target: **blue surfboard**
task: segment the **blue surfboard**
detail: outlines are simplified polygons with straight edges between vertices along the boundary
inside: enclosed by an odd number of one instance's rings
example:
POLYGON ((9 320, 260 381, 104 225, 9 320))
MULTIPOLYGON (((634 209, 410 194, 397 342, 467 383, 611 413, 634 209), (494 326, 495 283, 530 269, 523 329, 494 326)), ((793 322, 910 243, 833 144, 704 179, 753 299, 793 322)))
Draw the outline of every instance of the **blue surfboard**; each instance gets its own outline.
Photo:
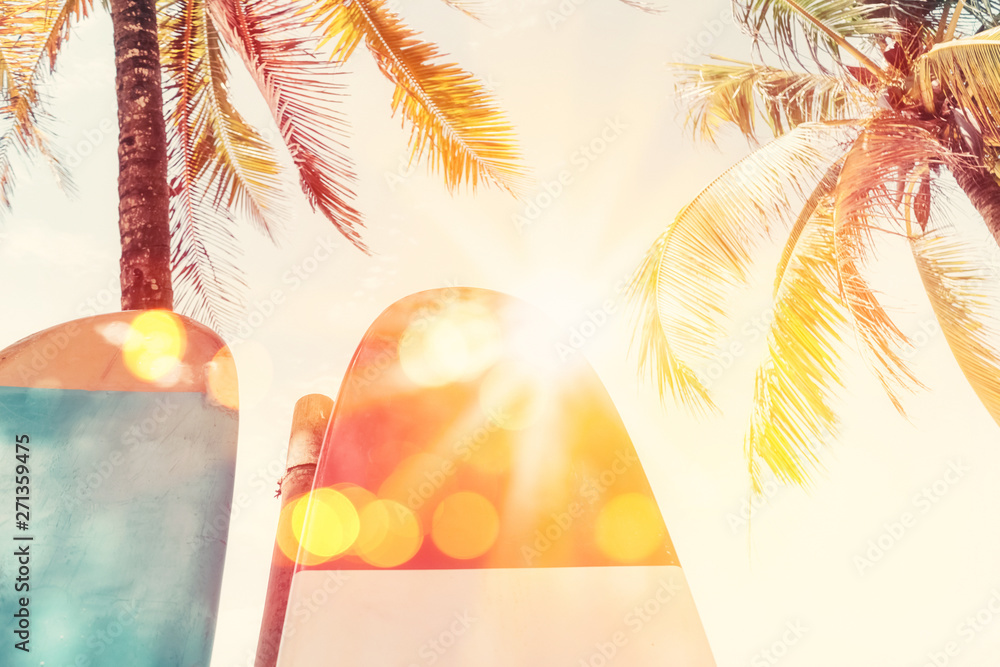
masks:
POLYGON ((235 369, 224 342, 202 325, 163 310, 108 314, 67 323, 32 336, 0 352, 0 489, 4 512, 0 513, 0 598, 2 605, 0 663, 6 667, 199 666, 209 665, 225 554, 235 465, 238 414, 235 369))

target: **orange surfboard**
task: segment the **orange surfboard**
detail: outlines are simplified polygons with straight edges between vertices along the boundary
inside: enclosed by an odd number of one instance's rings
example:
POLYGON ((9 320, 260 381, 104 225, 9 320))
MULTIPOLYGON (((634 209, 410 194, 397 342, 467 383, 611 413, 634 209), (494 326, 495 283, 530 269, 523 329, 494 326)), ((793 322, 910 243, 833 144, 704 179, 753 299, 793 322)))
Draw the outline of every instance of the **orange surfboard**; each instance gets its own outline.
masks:
POLYGON ((231 356, 218 336, 198 323, 165 311, 141 311, 101 315, 53 327, 0 351, 0 451, 3 457, 0 496, 8 510, 0 514, 0 533, 5 545, 0 559, 3 611, 0 663, 6 667, 136 665, 155 667, 208 664, 214 634, 233 487, 237 431, 236 378, 231 356))
POLYGON ((389 307, 368 330, 351 363, 328 428, 312 491, 286 506, 280 519, 278 542, 288 559, 296 561, 278 660, 281 667, 321 664, 406 667, 429 665, 493 667, 552 665, 599 667, 604 665, 710 667, 714 660, 673 545, 635 449, 606 390, 581 355, 559 355, 560 332, 524 302, 487 290, 452 288, 415 294, 389 307))

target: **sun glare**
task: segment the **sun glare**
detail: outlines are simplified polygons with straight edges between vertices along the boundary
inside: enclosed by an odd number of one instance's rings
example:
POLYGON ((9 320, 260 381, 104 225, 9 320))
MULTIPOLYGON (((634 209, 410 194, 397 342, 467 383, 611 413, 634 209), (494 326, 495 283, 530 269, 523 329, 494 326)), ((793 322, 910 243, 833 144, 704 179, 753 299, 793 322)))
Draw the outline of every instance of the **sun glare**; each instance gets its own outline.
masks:
POLYGON ((147 382, 160 382, 177 369, 184 354, 186 346, 186 336, 184 326, 177 316, 167 311, 153 310, 140 313, 132 322, 122 348, 123 359, 126 367, 136 377, 147 382))
POLYGON ((505 430, 522 430, 536 423, 542 415, 547 402, 547 395, 550 390, 546 385, 545 380, 530 365, 518 362, 508 361, 495 366, 485 378, 480 389, 480 404, 485 413, 494 417, 505 430))
POLYGON ((445 307, 440 314, 420 316, 409 326, 400 339, 399 350, 400 362, 404 372, 410 380, 420 385, 429 387, 440 386, 453 382, 473 379, 495 363, 501 351, 500 329, 495 317, 481 304, 461 303, 445 307))

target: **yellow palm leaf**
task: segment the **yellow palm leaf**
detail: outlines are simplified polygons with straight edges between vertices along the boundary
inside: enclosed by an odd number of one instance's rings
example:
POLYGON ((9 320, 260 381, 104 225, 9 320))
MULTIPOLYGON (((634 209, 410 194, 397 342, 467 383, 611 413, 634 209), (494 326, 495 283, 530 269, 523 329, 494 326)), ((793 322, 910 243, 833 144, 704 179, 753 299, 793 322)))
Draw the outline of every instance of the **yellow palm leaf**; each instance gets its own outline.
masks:
POLYGON ((0 96, 4 105, 0 109, 0 117, 9 124, 0 138, 0 205, 8 208, 13 179, 13 171, 10 159, 13 151, 27 156, 37 152, 46 158, 55 171, 57 178, 65 185, 69 185, 69 178, 51 146, 44 126, 49 119, 42 106, 36 83, 46 72, 41 63, 48 61, 49 69, 53 66, 60 47, 67 37, 69 25, 73 19, 86 16, 92 6, 92 0, 68 0, 64 2, 54 2, 50 0, 14 0, 0 4, 0 96))
POLYGON ((681 101, 690 108, 687 120, 697 136, 714 142, 720 127, 735 124, 743 134, 753 140, 758 139, 756 125, 759 119, 764 119, 772 136, 779 136, 802 123, 843 120, 867 116, 876 102, 872 91, 849 78, 820 74, 789 71, 763 65, 715 57, 715 61, 704 64, 672 64, 678 79, 677 88, 681 101))
POLYGON ((834 191, 843 167, 843 159, 836 162, 831 166, 808 198, 791 229, 777 266, 773 292, 776 299, 783 285, 786 271, 795 254, 801 234, 805 231, 806 226, 810 222, 825 199, 829 197, 834 191))
POLYGON ((432 171, 441 172, 449 188, 454 190, 464 183, 475 189, 480 182, 493 183, 515 193, 521 189, 525 175, 515 143, 515 132, 487 90, 473 76, 456 65, 437 62, 443 56, 434 45, 420 40, 418 34, 406 27, 382 0, 323 0, 316 5, 315 16, 320 24, 324 40, 333 44, 333 58, 342 61, 347 60, 363 40, 383 73, 395 86, 392 102, 393 114, 399 112, 411 128, 410 145, 412 160, 418 160, 426 153, 432 171))
POLYGON ((942 94, 955 100, 959 109, 975 118, 978 129, 986 140, 994 146, 1000 144, 1000 28, 996 28, 965 39, 953 40, 939 44, 918 59, 915 65, 915 86, 926 109, 933 113, 940 103, 942 94))
POLYGON ((838 372, 848 320, 847 310, 839 292, 834 244, 834 225, 831 193, 837 181, 825 178, 819 204, 809 208, 808 222, 786 251, 790 258, 778 268, 772 324, 768 335, 768 353, 756 375, 753 407, 745 440, 745 448, 754 492, 761 493, 762 462, 782 481, 807 485, 812 472, 821 466, 816 450, 836 433, 838 419, 831 403, 842 384, 838 372))
POLYGON ((713 408, 708 390, 695 371, 710 362, 713 345, 725 333, 725 304, 732 291, 744 284, 754 251, 774 225, 788 225, 797 208, 839 156, 840 140, 854 133, 851 127, 804 124, 779 139, 774 140, 729 169, 683 208, 649 252, 631 284, 632 300, 637 304, 641 321, 637 334, 641 346, 640 365, 653 371, 663 396, 668 388, 675 399, 699 412, 713 408))
POLYGON ((984 275, 979 265, 981 260, 976 248, 938 231, 930 231, 923 234, 911 236, 911 248, 925 289, 939 324, 955 359, 972 388, 995 421, 1000 425, 1000 353, 998 349, 1000 326, 995 309, 1000 300, 1000 293, 994 281, 984 275))
POLYGON ((51 25, 48 38, 45 44, 45 52, 48 57, 48 65, 50 69, 54 68, 61 46, 68 38, 70 29, 74 21, 78 21, 88 16, 93 7, 93 0, 68 0, 63 2, 51 25))

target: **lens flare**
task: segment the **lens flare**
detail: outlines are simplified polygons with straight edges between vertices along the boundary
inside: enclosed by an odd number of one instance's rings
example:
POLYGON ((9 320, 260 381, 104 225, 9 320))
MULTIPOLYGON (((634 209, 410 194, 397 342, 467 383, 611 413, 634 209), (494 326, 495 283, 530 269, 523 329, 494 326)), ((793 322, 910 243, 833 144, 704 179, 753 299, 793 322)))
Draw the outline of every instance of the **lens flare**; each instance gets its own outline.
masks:
POLYGON ((322 561, 328 560, 343 553, 353 545, 359 534, 360 524, 359 515, 351 501, 343 494, 331 488, 320 488, 311 492, 297 502, 292 513, 292 527, 294 536, 299 542, 304 551, 322 561))
POLYGON ((423 541, 423 533, 415 514, 405 506, 394 501, 381 499, 370 503, 362 510, 360 516, 361 528, 355 546, 355 553, 368 563, 376 567, 389 568, 406 563, 417 553, 423 541))
POLYGON ((608 557, 623 563, 631 563, 643 560, 653 554, 663 543, 666 532, 656 504, 652 498, 640 493, 625 493, 610 500, 601 510, 596 520, 595 536, 598 547, 608 557))
MULTIPOLYGON (((282 554, 291 562, 295 562, 299 547, 299 541, 293 528, 293 515, 298 502, 307 502, 308 493, 286 504, 280 511, 276 536, 276 543, 282 554)), ((301 562, 305 565, 314 565, 324 561, 305 553, 301 562)))
POLYGON ((433 519, 432 540, 441 552, 456 559, 471 559, 480 556, 489 550, 495 542, 499 533, 499 518, 496 510, 490 501, 481 495, 471 492, 459 492, 449 496, 440 503, 434 513, 433 519))
POLYGON ((208 394, 215 403, 234 410, 239 409, 239 399, 238 382, 235 363, 232 353, 228 347, 224 347, 216 353, 211 362, 208 363, 206 371, 208 394))
POLYGON ((352 544, 344 553, 346 555, 357 555, 357 545, 359 541, 363 539, 363 534, 365 531, 365 527, 360 518, 363 511, 366 506, 377 499, 376 495, 364 488, 350 483, 341 483, 333 486, 332 488, 343 495, 350 501, 357 512, 359 517, 359 532, 357 537, 352 544))
POLYGON ((527 364, 511 361, 498 364, 492 369, 483 381, 480 390, 480 404, 485 413, 492 416, 505 430, 522 430, 536 423, 543 413, 549 399, 549 392, 543 379, 535 369, 527 364))
POLYGON ((405 458, 383 482, 378 489, 378 496, 383 499, 392 500, 405 505, 413 511, 419 511, 450 487, 456 468, 455 463, 439 455, 424 452, 405 458))
POLYGON ((132 321, 122 348, 123 359, 126 367, 135 377, 148 382, 156 382, 164 380, 179 367, 186 345, 186 336, 184 327, 180 319, 172 312, 161 310, 154 310, 141 313, 132 321))
POLYGON ((404 372, 414 383, 424 386, 440 386, 453 382, 473 379, 495 363, 501 351, 500 329, 495 317, 482 304, 470 303, 461 303, 445 307, 440 314, 419 316, 413 321, 401 337, 398 349, 401 366, 404 372))

